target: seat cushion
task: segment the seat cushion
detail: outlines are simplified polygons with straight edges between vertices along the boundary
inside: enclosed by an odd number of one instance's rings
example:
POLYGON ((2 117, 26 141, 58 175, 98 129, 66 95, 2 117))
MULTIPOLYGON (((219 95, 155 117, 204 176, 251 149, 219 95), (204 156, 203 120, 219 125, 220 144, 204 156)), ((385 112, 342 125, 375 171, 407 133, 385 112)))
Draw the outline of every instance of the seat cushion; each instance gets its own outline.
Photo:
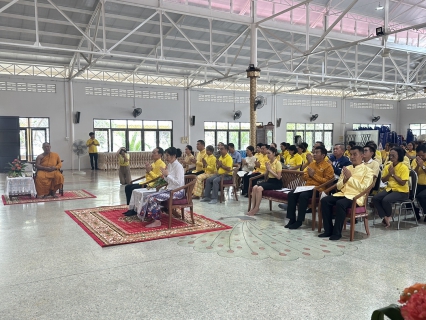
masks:
POLYGON ((225 180, 223 181, 223 185, 229 185, 233 184, 233 180, 232 179, 230 180, 225 180))
POLYGON ((274 198, 278 200, 282 200, 286 201, 288 198, 288 194, 283 192, 281 192, 274 190, 264 190, 262 193, 262 195, 263 197, 274 198))
POLYGON ((188 204, 186 197, 182 199, 173 199, 172 204, 173 205, 183 205, 188 204))
MULTIPOLYGON (((355 215, 362 214, 366 213, 366 208, 364 206, 360 207, 357 206, 355 210, 355 215)), ((350 215, 351 213, 351 208, 348 208, 347 211, 347 215, 350 215)))

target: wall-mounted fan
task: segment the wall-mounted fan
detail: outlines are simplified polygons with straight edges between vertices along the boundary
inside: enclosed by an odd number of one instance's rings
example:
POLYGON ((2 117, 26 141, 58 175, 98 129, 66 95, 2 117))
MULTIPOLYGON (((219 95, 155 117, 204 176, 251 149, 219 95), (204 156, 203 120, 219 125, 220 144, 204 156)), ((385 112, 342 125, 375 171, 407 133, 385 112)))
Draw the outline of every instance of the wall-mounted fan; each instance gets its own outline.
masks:
POLYGON ((312 116, 311 114, 310 121, 311 122, 315 121, 318 117, 318 114, 313 114, 312 116))
POLYGON ((262 96, 258 96, 255 98, 254 105, 254 110, 256 111, 257 109, 261 109, 265 104, 266 103, 266 99, 262 96))
POLYGON ((242 115, 242 112, 239 110, 238 110, 234 112, 233 117, 234 120, 240 119, 242 115))
POLYGON ((380 120, 380 116, 374 116, 372 119, 373 124, 374 122, 378 122, 380 120))
POLYGON ((134 108, 132 114, 134 118, 135 118, 141 115, 142 113, 142 109, 140 108, 134 108))
POLYGON ((78 156, 78 172, 73 172, 73 174, 86 174, 85 172, 80 170, 80 156, 81 156, 87 153, 87 148, 88 148, 84 140, 75 140, 73 143, 72 147, 72 151, 78 156))

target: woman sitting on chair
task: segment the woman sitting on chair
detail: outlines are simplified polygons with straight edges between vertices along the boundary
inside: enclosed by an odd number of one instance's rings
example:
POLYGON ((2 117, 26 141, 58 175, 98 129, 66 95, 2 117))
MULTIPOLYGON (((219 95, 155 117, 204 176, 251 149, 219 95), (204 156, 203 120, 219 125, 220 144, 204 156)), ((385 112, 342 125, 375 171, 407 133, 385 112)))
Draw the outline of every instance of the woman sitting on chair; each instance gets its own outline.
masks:
POLYGON ((195 159, 193 149, 191 145, 187 145, 185 149, 185 156, 183 160, 181 162, 186 172, 186 174, 190 174, 195 167, 192 160, 195 159))
MULTIPOLYGON (((141 220, 145 216, 154 221, 144 227, 148 228, 152 228, 161 226, 161 208, 160 203, 169 199, 170 199, 170 191, 184 186, 184 170, 181 164, 177 160, 182 154, 181 150, 174 147, 171 147, 165 150, 166 160, 168 164, 167 168, 161 168, 162 177, 168 184, 167 189, 152 194, 148 196, 147 200, 138 216, 141 220)), ((173 194, 173 199, 181 199, 186 195, 183 189, 173 194)), ((170 211, 169 214, 173 214, 170 211)))
POLYGON ((291 145, 288 149, 289 154, 286 160, 285 164, 286 164, 288 169, 291 170, 300 170, 301 167, 303 163, 302 155, 298 154, 297 148, 295 145, 291 145))
POLYGON ((259 207, 262 199, 262 194, 263 190, 277 190, 282 188, 283 184, 282 185, 281 175, 282 167, 281 163, 277 158, 277 151, 274 147, 270 147, 267 152, 267 156, 270 161, 265 163, 266 169, 265 176, 266 180, 253 187, 252 192, 252 199, 253 203, 252 208, 247 214, 248 215, 253 216, 259 211, 259 207))
POLYGON ((392 214, 392 205, 394 202, 406 200, 409 196, 409 187, 408 183, 409 175, 409 168, 403 163, 405 152, 402 148, 396 147, 391 149, 389 153, 390 164, 386 165, 382 173, 382 182, 388 182, 386 190, 379 193, 373 197, 372 201, 380 217, 385 219, 381 222, 388 228, 390 225, 390 218, 392 214))

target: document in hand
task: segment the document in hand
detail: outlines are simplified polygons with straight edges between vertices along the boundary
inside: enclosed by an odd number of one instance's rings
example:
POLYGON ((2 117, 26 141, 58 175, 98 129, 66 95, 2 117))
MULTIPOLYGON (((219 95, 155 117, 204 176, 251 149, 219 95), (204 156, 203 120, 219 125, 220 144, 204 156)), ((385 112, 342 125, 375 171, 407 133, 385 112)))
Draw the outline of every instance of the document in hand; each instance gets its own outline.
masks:
POLYGON ((288 192, 292 191, 292 189, 284 188, 280 189, 282 190, 277 190, 277 191, 285 193, 290 193, 288 192))
POLYGON ((301 186, 297 187, 294 191, 294 193, 298 193, 306 191, 312 190, 316 187, 314 186, 301 186))

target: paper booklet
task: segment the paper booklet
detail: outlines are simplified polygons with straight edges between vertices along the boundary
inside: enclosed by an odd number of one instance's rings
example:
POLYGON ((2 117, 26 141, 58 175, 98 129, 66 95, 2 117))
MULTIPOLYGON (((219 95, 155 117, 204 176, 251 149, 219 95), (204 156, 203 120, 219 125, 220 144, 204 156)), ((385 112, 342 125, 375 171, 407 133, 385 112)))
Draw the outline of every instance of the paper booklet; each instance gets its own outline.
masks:
POLYGON ((312 190, 316 187, 314 186, 301 186, 297 187, 294 191, 294 193, 298 193, 306 191, 312 190))

